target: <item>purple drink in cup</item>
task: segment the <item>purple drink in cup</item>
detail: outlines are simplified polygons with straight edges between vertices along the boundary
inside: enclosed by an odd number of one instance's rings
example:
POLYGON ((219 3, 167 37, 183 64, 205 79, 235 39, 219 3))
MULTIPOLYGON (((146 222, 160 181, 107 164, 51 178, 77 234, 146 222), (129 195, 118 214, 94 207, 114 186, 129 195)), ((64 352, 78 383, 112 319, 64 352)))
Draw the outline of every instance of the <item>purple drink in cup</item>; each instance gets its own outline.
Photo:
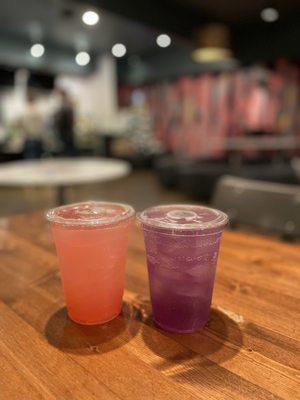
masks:
POLYGON ((158 326, 165 330, 180 333, 194 332, 204 327, 209 318, 216 266, 221 236, 228 221, 227 215, 220 211, 210 208, 194 205, 166 205, 147 209, 138 216, 143 230, 146 250, 151 300, 154 319, 158 326))

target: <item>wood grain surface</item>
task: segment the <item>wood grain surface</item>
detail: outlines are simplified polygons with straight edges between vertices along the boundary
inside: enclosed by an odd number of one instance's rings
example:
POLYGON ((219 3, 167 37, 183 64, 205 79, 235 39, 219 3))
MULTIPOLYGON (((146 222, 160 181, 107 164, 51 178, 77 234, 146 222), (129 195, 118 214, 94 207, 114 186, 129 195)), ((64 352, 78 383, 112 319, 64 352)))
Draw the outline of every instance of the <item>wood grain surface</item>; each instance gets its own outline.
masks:
POLYGON ((194 334, 169 334, 155 327, 152 322, 143 241, 138 228, 134 228, 131 236, 127 266, 126 285, 122 314, 113 321, 103 326, 85 327, 72 323, 67 316, 51 234, 42 213, 0 218, 0 400, 23 399, 108 399, 150 399, 218 399, 300 399, 300 349, 299 318, 300 246, 246 233, 228 231, 224 234, 220 253, 210 322, 203 330, 194 334))

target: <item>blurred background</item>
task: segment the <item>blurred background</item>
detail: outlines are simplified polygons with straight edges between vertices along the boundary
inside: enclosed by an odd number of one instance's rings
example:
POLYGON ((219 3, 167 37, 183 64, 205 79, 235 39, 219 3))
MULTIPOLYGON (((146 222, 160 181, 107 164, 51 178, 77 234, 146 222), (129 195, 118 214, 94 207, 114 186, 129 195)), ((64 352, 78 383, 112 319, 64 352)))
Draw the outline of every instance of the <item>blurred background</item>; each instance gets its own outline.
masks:
POLYGON ((300 236, 300 94, 299 90, 300 78, 300 3, 296 0, 253 1, 191 0, 154 0, 150 2, 110 0, 3 0, 0 4, 0 215, 6 215, 45 208, 61 203, 98 199, 129 202, 139 210, 154 204, 176 202, 197 202, 216 206, 228 212, 234 226, 238 224, 255 226, 267 232, 278 233, 287 238, 300 236))

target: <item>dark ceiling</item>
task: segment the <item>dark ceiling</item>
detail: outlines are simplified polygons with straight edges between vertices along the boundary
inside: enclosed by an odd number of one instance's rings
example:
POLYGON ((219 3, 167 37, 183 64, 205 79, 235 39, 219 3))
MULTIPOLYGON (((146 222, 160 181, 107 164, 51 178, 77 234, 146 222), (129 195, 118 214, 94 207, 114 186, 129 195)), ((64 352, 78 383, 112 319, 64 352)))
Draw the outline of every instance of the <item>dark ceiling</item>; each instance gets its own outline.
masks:
POLYGON ((300 12, 300 0, 212 0, 154 0, 148 1, 132 0, 128 1, 116 0, 85 0, 86 2, 112 11, 137 21, 145 23, 158 28, 168 30, 189 37, 193 30, 201 24, 211 22, 223 22, 233 27, 244 27, 265 24, 260 18, 260 11, 266 7, 274 7, 280 12, 280 21, 285 23, 290 21, 291 19, 299 22, 300 12))
POLYGON ((133 21, 99 8, 100 18, 100 23, 95 26, 87 26, 82 23, 81 16, 84 11, 89 8, 84 1, 38 0, 2 0, 0 3, 0 26, 1 34, 9 37, 30 39, 31 33, 36 29, 35 24, 39 24, 43 39, 55 45, 68 49, 75 49, 78 42, 86 42, 87 46, 94 51, 99 52, 110 50, 112 45, 116 42, 121 41, 129 42, 133 52, 138 52, 142 50, 144 46, 150 46, 153 39, 153 30, 133 21))
POLYGON ((75 53, 80 50, 86 50, 93 54, 98 54, 110 51, 113 44, 119 42, 126 43, 129 55, 153 50, 156 46, 155 41, 158 31, 150 26, 145 26, 138 22, 106 10, 102 7, 97 8, 100 15, 100 22, 95 26, 87 26, 82 23, 81 16, 84 11, 91 8, 89 4, 83 1, 45 0, 1 0, 0 5, 0 65, 23 66, 28 66, 32 68, 54 70, 60 70, 68 72, 79 72, 84 70, 74 62, 75 53), (43 42, 48 50, 41 59, 33 59, 29 53, 30 45, 35 42, 43 42))
POLYGON ((45 71, 84 72, 93 68, 93 62, 86 68, 78 67, 74 61, 74 56, 79 49, 87 49, 93 55, 109 51, 114 43, 119 42, 126 44, 129 55, 161 55, 166 50, 156 47, 155 39, 158 33, 167 32, 172 33, 172 43, 171 50, 177 51, 187 48, 186 52, 190 52, 189 46, 193 46, 193 33, 195 28, 210 22, 222 22, 228 24, 232 33, 232 47, 237 58, 243 62, 268 61, 283 56, 299 59, 298 45, 300 38, 300 0, 187 0, 153 0, 149 1, 133 0, 0 0, 0 65, 16 67, 22 66, 45 71), (85 26, 81 20, 82 12, 94 6, 100 13, 100 23, 93 27, 85 26), (280 18, 276 23, 267 24, 260 19, 260 10, 267 6, 274 6, 279 10, 280 18), (41 41, 48 47, 43 59, 33 59, 29 53, 30 44, 35 41, 41 41))
POLYGON ((242 63, 265 62, 272 62, 281 57, 289 58, 300 63, 299 43, 300 39, 300 0, 155 0, 143 2, 139 0, 122 1, 118 0, 85 0, 89 3, 109 10, 115 13, 124 15, 128 18, 150 26, 173 33, 186 40, 188 44, 193 45, 193 35, 196 29, 205 24, 213 22, 219 22, 227 24, 231 31, 231 45, 236 58, 242 63), (266 7, 274 7, 280 12, 278 21, 271 23, 266 23, 260 18, 260 11, 266 7))
POLYGON ((279 11, 281 19, 286 19, 293 15, 295 11, 299 10, 300 3, 299 0, 276 0, 274 1, 258 0, 185 0, 170 0, 171 2, 188 7, 195 12, 200 14, 204 14, 207 19, 224 22, 224 23, 235 24, 255 23, 259 21, 260 11, 266 7, 274 7, 279 11))

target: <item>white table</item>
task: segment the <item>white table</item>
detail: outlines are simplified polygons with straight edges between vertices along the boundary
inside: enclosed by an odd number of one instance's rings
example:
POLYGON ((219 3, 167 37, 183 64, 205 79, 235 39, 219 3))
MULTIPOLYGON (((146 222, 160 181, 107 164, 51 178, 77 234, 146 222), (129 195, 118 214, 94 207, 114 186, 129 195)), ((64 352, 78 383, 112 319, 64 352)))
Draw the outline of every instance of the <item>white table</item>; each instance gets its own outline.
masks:
POLYGON ((58 204, 64 204, 64 189, 68 186, 79 185, 96 182, 102 182, 120 178, 129 174, 131 169, 130 164, 124 161, 101 158, 55 158, 53 159, 46 159, 30 161, 23 161, 11 162, 0 164, 0 186, 36 187, 47 186, 51 186, 57 188, 57 200, 58 204))

